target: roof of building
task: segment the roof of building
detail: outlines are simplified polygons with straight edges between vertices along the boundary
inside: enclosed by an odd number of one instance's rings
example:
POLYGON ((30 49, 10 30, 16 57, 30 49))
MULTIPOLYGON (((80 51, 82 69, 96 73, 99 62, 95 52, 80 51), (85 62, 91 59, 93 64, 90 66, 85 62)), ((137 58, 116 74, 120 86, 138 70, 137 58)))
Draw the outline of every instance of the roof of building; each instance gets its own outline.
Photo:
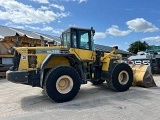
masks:
MULTIPOLYGON (((2 39, 6 37, 7 36, 16 36, 14 35, 18 34, 22 36, 26 35, 27 37, 37 39, 41 39, 41 35, 44 39, 45 40, 50 41, 54 41, 58 43, 60 43, 60 38, 58 37, 53 36, 46 34, 34 32, 20 29, 16 28, 9 27, 5 26, 1 26, 0 24, 0 39, 2 39)), ((112 51, 113 48, 112 47, 96 44, 95 43, 95 48, 96 50, 100 50, 103 51, 108 52, 112 51)), ((126 54, 131 55, 132 53, 126 51, 120 50, 118 49, 117 53, 124 54, 126 54)))
POLYGON ((6 37, 7 36, 16 36, 14 35, 19 34, 21 36, 26 35, 28 38, 41 39, 41 35, 44 39, 45 40, 50 41, 54 41, 58 43, 60 43, 59 37, 57 37, 53 36, 40 33, 29 31, 16 28, 9 27, 5 26, 1 26, 0 24, 0 38, 2 39, 6 37))
MULTIPOLYGON (((95 44, 95 49, 98 50, 102 51, 109 52, 113 50, 113 47, 106 46, 97 44, 95 44)), ((126 54, 131 55, 132 53, 122 50, 118 49, 117 52, 117 53, 122 54, 126 54)))

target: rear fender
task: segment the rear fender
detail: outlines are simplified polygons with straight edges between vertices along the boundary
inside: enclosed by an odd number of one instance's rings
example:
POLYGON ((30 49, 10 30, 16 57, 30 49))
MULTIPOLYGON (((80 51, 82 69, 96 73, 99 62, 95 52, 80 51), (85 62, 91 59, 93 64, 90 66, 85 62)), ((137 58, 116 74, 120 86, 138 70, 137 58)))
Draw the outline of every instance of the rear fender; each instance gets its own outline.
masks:
MULTIPOLYGON (((41 64, 40 69, 40 86, 43 87, 44 80, 44 76, 45 76, 44 70, 49 62, 54 58, 57 57, 65 57, 67 60, 68 58, 68 60, 70 64, 70 66, 73 66, 73 64, 77 66, 78 67, 78 71, 76 71, 81 73, 79 73, 80 77, 81 79, 82 77, 82 81, 84 79, 82 67, 81 68, 82 65, 78 58, 73 54, 48 54, 46 58, 45 58, 41 64)), ((51 67, 52 69, 52 66, 51 67)))

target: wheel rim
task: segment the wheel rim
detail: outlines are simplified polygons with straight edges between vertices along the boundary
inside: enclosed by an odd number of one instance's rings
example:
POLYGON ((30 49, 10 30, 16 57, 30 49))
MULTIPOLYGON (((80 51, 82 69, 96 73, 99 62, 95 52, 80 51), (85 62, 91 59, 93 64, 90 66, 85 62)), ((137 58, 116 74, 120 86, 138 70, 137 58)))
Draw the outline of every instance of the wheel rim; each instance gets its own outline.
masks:
POLYGON ((71 77, 67 75, 62 75, 64 76, 59 77, 56 83, 56 87, 57 91, 61 93, 61 94, 65 94, 71 91, 73 87, 73 79, 71 77))
POLYGON ((129 76, 127 71, 121 71, 118 76, 118 80, 120 84, 125 85, 129 80, 129 76))

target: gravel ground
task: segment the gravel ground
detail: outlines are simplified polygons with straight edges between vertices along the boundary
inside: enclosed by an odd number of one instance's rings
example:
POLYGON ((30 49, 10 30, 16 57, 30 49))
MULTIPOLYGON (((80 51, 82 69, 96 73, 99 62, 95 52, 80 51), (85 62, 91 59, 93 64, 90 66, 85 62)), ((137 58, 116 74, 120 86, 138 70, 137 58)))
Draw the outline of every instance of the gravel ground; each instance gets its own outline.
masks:
POLYGON ((135 87, 131 87, 129 91, 123 92, 115 92, 110 90, 105 83, 99 86, 94 86, 89 83, 86 85, 81 85, 81 89, 75 99, 71 101, 64 103, 56 103, 52 101, 47 97, 43 93, 41 88, 33 88, 33 87, 20 84, 15 84, 8 81, 4 79, 0 79, 0 120, 29 120, 27 119, 36 120, 52 119, 57 120, 115 120, 119 119, 122 120, 160 120, 160 113, 159 115, 160 109, 160 76, 155 74, 154 78, 158 87, 149 88, 135 87))

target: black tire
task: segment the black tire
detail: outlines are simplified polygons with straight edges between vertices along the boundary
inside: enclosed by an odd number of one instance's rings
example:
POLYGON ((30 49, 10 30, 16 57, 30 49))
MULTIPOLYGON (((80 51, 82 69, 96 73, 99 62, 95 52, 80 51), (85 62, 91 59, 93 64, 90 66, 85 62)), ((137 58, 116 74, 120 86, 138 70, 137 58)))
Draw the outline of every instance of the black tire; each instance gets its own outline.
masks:
POLYGON ((110 78, 107 82, 108 85, 112 90, 120 92, 128 90, 132 85, 133 79, 133 72, 129 65, 124 63, 122 63, 115 65, 116 66, 112 69, 111 73, 110 78), (121 77, 119 76, 122 75, 121 77), (124 80, 119 80, 122 79, 124 80))
MULTIPOLYGON (((81 84, 79 75, 75 69, 69 66, 59 66, 54 68, 49 70, 50 71, 46 74, 45 81, 45 88, 44 86, 47 96, 48 94, 48 97, 56 102, 64 102, 72 100, 77 94, 79 92, 80 86, 81 84), (63 81, 64 80, 61 79, 69 80, 71 81, 67 82, 69 85, 69 83, 71 84, 72 83, 71 87, 68 85, 69 86, 68 89, 72 89, 71 90, 63 92, 60 92, 65 90, 61 90, 60 87, 58 88, 57 86, 60 86, 60 81, 58 84, 58 81, 59 79, 63 81), (66 78, 68 77, 69 79, 66 78), (64 78, 63 77, 64 75, 64 78), (62 76, 62 79, 61 78, 62 76)), ((65 83, 66 84, 66 80, 65 83)))
POLYGON ((104 83, 106 81, 101 79, 97 81, 91 80, 91 83, 94 85, 100 85, 104 83))

